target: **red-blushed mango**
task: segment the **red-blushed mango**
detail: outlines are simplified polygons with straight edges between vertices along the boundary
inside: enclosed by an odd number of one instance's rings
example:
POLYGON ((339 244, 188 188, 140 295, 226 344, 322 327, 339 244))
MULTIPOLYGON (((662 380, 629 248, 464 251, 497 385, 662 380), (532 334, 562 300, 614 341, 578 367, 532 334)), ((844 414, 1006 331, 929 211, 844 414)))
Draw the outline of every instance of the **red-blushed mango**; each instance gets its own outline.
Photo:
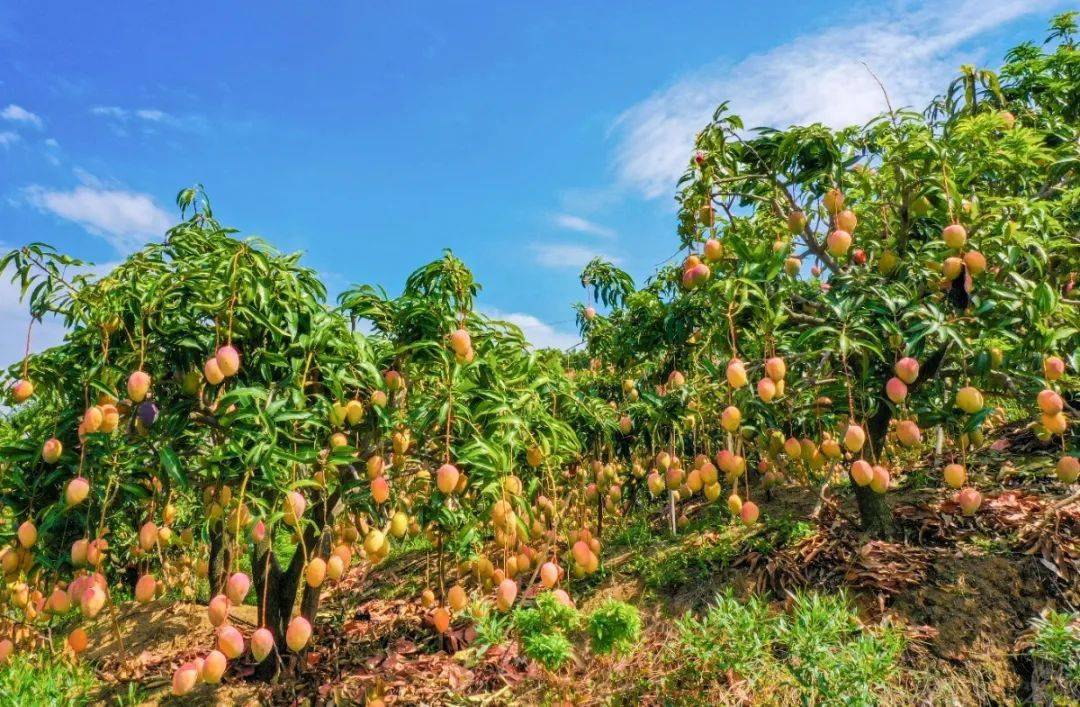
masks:
POLYGON ((1059 356, 1049 356, 1044 361, 1044 375, 1048 381, 1056 381, 1064 374, 1065 368, 1065 363, 1059 356))
POLYGON ((223 625, 228 618, 229 602, 228 597, 224 594, 219 594, 212 598, 208 605, 208 619, 212 626, 219 627, 223 625))
POLYGON ((146 604, 154 599, 157 584, 155 578, 148 573, 141 576, 137 582, 135 588, 134 596, 136 601, 141 604, 146 604))
POLYGON ((945 482, 949 487, 957 489, 961 488, 966 481, 967 476, 966 471, 963 465, 955 463, 950 463, 943 468, 943 478, 945 482))
POLYGON ((1061 396, 1057 392, 1050 389, 1044 389, 1037 395, 1037 403, 1042 413, 1050 415, 1061 413, 1064 407, 1064 402, 1061 396))
POLYGON ((584 317, 587 321, 591 321, 595 318, 597 313, 595 308, 591 306, 587 306, 584 310, 584 317))
POLYGON ((62 442, 55 438, 50 438, 43 444, 41 457, 47 464, 55 464, 61 457, 63 450, 62 442))
POLYGON ((851 246, 852 238, 849 232, 843 230, 837 229, 828 234, 826 241, 826 249, 829 254, 835 257, 840 257, 847 253, 851 246))
POLYGON ((47 603, 47 607, 50 612, 57 615, 62 615, 67 613, 71 607, 71 600, 67 592, 57 586, 51 594, 47 603))
POLYGON ((34 387, 31 381, 23 379, 15 382, 10 389, 12 400, 17 404, 24 402, 32 396, 34 391, 34 387))
POLYGON ((65 492, 65 504, 69 508, 80 504, 86 499, 89 493, 90 487, 88 480, 80 476, 71 480, 66 487, 65 492))
POLYGON ((892 377, 887 382, 885 387, 886 395, 894 404, 898 404, 906 399, 908 392, 907 385, 897 377, 892 377))
POLYGON ((141 526, 138 534, 140 547, 144 552, 148 552, 156 546, 158 541, 158 527, 153 521, 148 521, 141 526))
POLYGON ((207 382, 211 385, 220 385, 224 380, 226 375, 221 371, 217 359, 211 356, 205 363, 203 369, 204 376, 207 382))
POLYGON ((966 386, 959 389, 956 394, 955 403, 958 408, 969 414, 974 414, 980 411, 984 406, 984 400, 980 391, 972 386, 966 386))
POLYGON ((872 469, 873 473, 873 477, 869 485, 871 489, 876 493, 883 494, 887 492, 890 484, 890 475, 887 469, 881 466, 874 466, 872 469))
POLYGON ((496 605, 502 611, 508 611, 512 606, 516 598, 518 591, 518 584, 513 580, 508 578, 501 581, 497 588, 496 597, 496 605))
POLYGON ((685 383, 685 377, 680 371, 674 370, 669 375, 667 379, 667 384, 669 388, 676 389, 681 388, 685 383))
POLYGON ((738 495, 733 493, 727 498, 727 506, 730 512, 734 515, 740 515, 743 504, 743 501, 738 495))
POLYGON ((917 360, 911 357, 905 357, 897 361, 894 367, 895 375, 904 382, 909 385, 915 382, 919 373, 919 365, 917 360))
POLYGON ((77 539, 72 545, 70 556, 72 564, 76 567, 80 567, 86 565, 87 561, 89 541, 86 539, 77 539))
POLYGON ((245 573, 241 572, 236 572, 229 576, 226 585, 225 594, 230 602, 235 605, 239 605, 243 604, 251 585, 250 577, 245 573))
POLYGON ((175 671, 173 676, 171 689, 172 695, 180 697, 189 693, 195 686, 199 678, 199 671, 195 662, 189 662, 184 664, 175 671))
POLYGON ((453 493, 458 483, 460 472, 453 464, 446 463, 439 467, 436 473, 436 485, 440 492, 447 495, 453 493))
POLYGON ((104 418, 104 413, 100 407, 94 405, 85 410, 82 420, 82 427, 85 433, 96 433, 101 429, 104 418))
POLYGON ((967 269, 967 272, 973 277, 977 277, 985 271, 987 266, 986 258, 979 251, 969 251, 963 255, 963 262, 967 269))
POLYGON ((1076 482, 1080 474, 1080 460, 1073 456, 1069 455, 1064 455, 1058 462, 1056 466, 1056 471, 1057 477, 1061 482, 1070 484, 1076 482))
POLYGON ((713 262, 720 260, 723 256, 723 247, 720 241, 714 238, 708 238, 704 244, 703 253, 706 260, 713 262))
POLYGON ((857 226, 858 220, 854 212, 850 210, 843 210, 836 215, 836 225, 838 229, 852 234, 857 226))
POLYGON ((743 524, 747 525, 751 525, 758 520, 760 512, 758 506, 751 501, 746 501, 742 503, 739 514, 743 524))
POLYGON ((766 375, 776 383, 784 379, 786 375, 786 364, 783 358, 774 356, 767 359, 765 363, 765 367, 766 375))
POLYGON ((770 402, 777 396, 777 384, 771 379, 766 377, 759 380, 757 384, 757 392, 760 399, 765 402, 770 402))
POLYGON ((872 482, 874 474, 872 466, 866 461, 862 459, 857 459, 852 465, 850 475, 855 484, 859 486, 867 486, 872 482))
POLYGON ((547 588, 551 588, 555 586, 559 579, 560 571, 558 565, 550 561, 541 565, 540 572, 540 578, 543 585, 547 588))
POLYGON ((973 516, 978 510, 982 502, 982 496, 980 492, 973 488, 967 487, 958 492, 956 496, 956 501, 960 506, 965 516, 973 516))
POLYGON ((342 558, 337 555, 331 555, 326 562, 326 576, 332 581, 337 581, 344 574, 345 564, 342 558))
POLYGON ((405 384, 404 379, 400 373, 395 370, 389 370, 384 373, 384 383, 387 389, 391 391, 397 391, 403 389, 405 384))
POLYGON ((138 403, 143 401, 146 397, 151 386, 151 377, 143 371, 139 370, 130 374, 127 383, 127 388, 128 396, 132 402, 138 403))
POLYGON ((20 545, 24 548, 30 548, 34 546, 37 541, 38 536, 38 532, 35 525, 31 521, 27 520, 20 525, 17 530, 17 537, 20 545))
POLYGON ((327 571, 327 564, 322 558, 316 557, 309 562, 305 570, 305 581, 311 587, 316 588, 322 585, 326 577, 327 571))
POLYGON ((227 658, 232 659, 239 658, 245 651, 244 638, 240 631, 231 625, 226 624, 221 626, 217 630, 217 647, 227 658))
POLYGON ((747 383, 747 375, 744 364, 739 359, 735 358, 728 363, 726 370, 726 378, 729 384, 735 388, 743 388, 747 383))
POLYGON ((961 224, 954 223, 944 228, 942 232, 942 238, 949 249, 957 250, 962 249, 967 240, 967 233, 965 228, 961 224))
POLYGON ((804 212, 798 209, 788 212, 786 219, 786 224, 790 233, 795 234, 802 233, 807 223, 807 219, 804 212))
POLYGON ((447 602, 451 610, 456 611, 460 611, 464 609, 467 604, 467 595, 464 589, 461 585, 456 584, 447 591, 447 602))
POLYGON ((274 649, 274 640, 272 632, 268 629, 264 627, 255 630, 251 635, 250 648, 253 657, 257 663, 261 663, 274 649))
POLYGON ((845 198, 843 192, 834 187, 828 190, 823 197, 823 203, 829 214, 836 214, 843 209, 845 198))
POLYGON ((298 526, 300 520, 303 516, 307 503, 306 498, 300 493, 296 491, 291 491, 285 494, 284 509, 284 518, 285 523, 291 526, 298 526))
POLYGON ((389 500, 390 492, 389 482, 385 476, 379 476, 370 482, 370 489, 373 500, 378 504, 382 504, 389 500))
POLYGON ((1053 415, 1049 415, 1045 414, 1041 415, 1041 423, 1050 434, 1063 435, 1068 427, 1067 419, 1062 411, 1053 415))
POLYGON ((465 356, 472 347, 471 336, 464 328, 458 328, 449 334, 449 344, 451 349, 459 356, 465 356))
POLYGON ((795 461, 800 458, 802 454, 802 446, 798 439, 791 437, 784 441, 784 449, 786 455, 795 461))
POLYGON ((896 431, 896 435, 901 444, 907 447, 914 447, 920 444, 922 439, 921 431, 916 423, 912 420, 902 420, 897 424, 896 431))
POLYGON ((856 453, 860 451, 866 442, 865 433, 861 426, 851 423, 846 428, 843 437, 844 446, 851 452, 856 453))
POLYGON ((353 399, 346 402, 346 419, 349 425, 354 426, 358 424, 364 417, 364 408, 362 403, 359 400, 353 399))
POLYGON ((227 660, 224 654, 218 650, 212 650, 203 659, 200 672, 200 679, 205 683, 212 684, 216 684, 220 682, 227 666, 227 660))
POLYGON ((84 590, 80 598, 80 610, 84 616, 91 619, 97 616, 106 603, 107 596, 103 589, 99 586, 95 584, 84 590))
POLYGON ((89 642, 88 635, 82 627, 75 627, 69 634, 67 638, 67 645, 76 656, 86 650, 89 642))
POLYGON ((308 643, 312 634, 312 628, 308 620, 301 616, 297 616, 292 619, 288 625, 286 632, 286 643, 290 650, 294 652, 298 652, 304 648, 308 643))
POLYGON ((214 356, 219 370, 223 376, 227 378, 236 375, 240 368, 240 355, 236 348, 230 345, 226 345, 219 348, 214 356))

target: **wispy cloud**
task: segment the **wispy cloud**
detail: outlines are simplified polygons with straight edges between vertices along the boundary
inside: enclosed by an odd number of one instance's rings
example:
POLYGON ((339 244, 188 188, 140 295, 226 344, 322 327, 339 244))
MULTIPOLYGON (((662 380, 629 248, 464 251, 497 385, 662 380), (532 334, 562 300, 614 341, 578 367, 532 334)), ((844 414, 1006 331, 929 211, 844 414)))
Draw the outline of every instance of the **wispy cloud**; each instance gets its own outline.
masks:
POLYGON ((113 105, 97 105, 90 108, 90 114, 110 120, 115 131, 121 135, 127 134, 121 126, 127 124, 141 123, 144 131, 153 132, 152 125, 159 125, 184 130, 200 131, 206 128, 206 122, 201 116, 193 115, 179 116, 154 108, 144 108, 130 109, 113 105))
POLYGON ((554 223, 560 228, 605 238, 616 238, 616 232, 612 229, 602 225, 578 216, 569 214, 556 214, 553 218, 554 223))
POLYGON ((580 342, 580 338, 577 334, 570 331, 562 331, 530 314, 518 312, 506 312, 496 309, 486 309, 482 312, 493 319, 504 321, 517 326, 532 345, 538 348, 548 348, 567 349, 580 342))
POLYGON ((742 116, 747 127, 766 125, 777 127, 817 122, 836 127, 862 123, 887 109, 881 90, 862 62, 869 66, 883 81, 894 107, 908 106, 920 109, 941 89, 961 64, 982 58, 964 49, 964 42, 1027 14, 1047 11, 1061 4, 1060 0, 925 0, 915 3, 903 3, 854 24, 826 28, 734 63, 720 62, 701 68, 625 111, 613 126, 618 139, 615 155, 618 180, 650 198, 670 194, 687 165, 696 132, 707 123, 718 103, 729 99, 731 111, 742 116))
POLYGON ((599 257, 615 264, 622 262, 620 258, 588 247, 575 244, 561 243, 533 243, 531 248, 539 265, 551 268, 581 268, 594 258, 599 257))
POLYGON ((44 124, 42 119, 34 113, 20 106, 14 104, 10 104, 0 112, 0 117, 8 121, 26 124, 41 129, 44 124))
POLYGON ((28 202, 43 211, 76 223, 92 234, 104 238, 120 253, 131 252, 149 240, 161 236, 175 221, 147 194, 116 188, 105 187, 95 180, 83 180, 87 182, 69 191, 47 189, 36 184, 24 190, 28 202))
POLYGON ((16 133, 12 131, 0 131, 0 146, 4 147, 6 148, 20 140, 20 136, 16 133))

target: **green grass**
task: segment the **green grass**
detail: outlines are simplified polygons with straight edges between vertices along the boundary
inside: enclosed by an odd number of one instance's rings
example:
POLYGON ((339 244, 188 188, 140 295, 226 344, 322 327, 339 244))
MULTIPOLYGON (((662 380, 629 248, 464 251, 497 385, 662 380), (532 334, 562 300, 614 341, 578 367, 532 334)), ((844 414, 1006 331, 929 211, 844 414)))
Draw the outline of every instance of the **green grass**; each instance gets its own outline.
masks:
POLYGON ((98 684, 92 670, 84 664, 67 662, 63 657, 47 652, 31 653, 20 651, 13 655, 9 663, 0 667, 0 707, 37 707, 42 705, 63 706, 85 705, 91 703, 91 694, 97 689, 98 684))
POLYGON ((863 628, 843 594, 825 595, 814 593, 796 594, 788 613, 774 613, 760 596, 741 602, 730 593, 719 595, 714 603, 700 619, 689 613, 676 622, 679 640, 671 652, 680 669, 673 675, 674 687, 689 689, 728 671, 746 681, 752 691, 792 691, 800 703, 823 705, 841 704, 868 705, 877 703, 891 676, 898 672, 898 662, 906 644, 901 632, 888 627, 863 628))
POLYGON ((1051 610, 1045 616, 1037 618, 1034 623, 1036 629, 1031 650, 1033 657, 1047 662, 1061 670, 1073 685, 1080 686, 1080 614, 1063 613, 1051 610))

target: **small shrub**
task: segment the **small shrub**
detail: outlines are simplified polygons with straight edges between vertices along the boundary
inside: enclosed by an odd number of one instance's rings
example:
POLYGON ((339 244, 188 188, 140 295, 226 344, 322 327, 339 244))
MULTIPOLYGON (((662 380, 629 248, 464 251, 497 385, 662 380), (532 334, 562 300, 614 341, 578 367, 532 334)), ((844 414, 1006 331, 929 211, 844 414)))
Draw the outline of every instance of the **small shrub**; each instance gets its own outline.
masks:
POLYGON ((1035 632, 1032 642, 1031 654, 1034 658, 1045 661, 1063 671, 1069 681, 1075 685, 1080 687, 1080 615, 1058 612, 1052 610, 1034 620, 1035 632))
POLYGON ((573 649, 569 639, 559 631, 531 633, 522 637, 522 645, 524 653, 529 657, 541 663, 550 670, 556 670, 560 668, 572 657, 573 649))
POLYGON ((715 674, 730 671, 749 679, 762 674, 764 664, 770 657, 770 651, 776 635, 776 621, 771 616, 766 602, 756 595, 746 602, 739 602, 729 589, 725 594, 718 595, 715 602, 700 620, 689 613, 676 621, 683 661, 692 670, 705 674, 715 674))
POLYGON ((830 595, 808 593, 796 595, 790 614, 781 620, 779 640, 787 652, 785 667, 798 684, 803 697, 816 701, 870 704, 875 701, 874 696, 886 683, 905 647, 903 635, 895 629, 887 628, 871 632, 861 627, 844 594, 830 595))
POLYGON ((476 632, 476 644, 483 651, 489 647, 501 644, 506 640, 511 618, 498 612, 491 611, 489 605, 478 603, 470 608, 473 627, 476 632))
POLYGON ((600 654, 607 654, 612 652, 625 653, 630 649, 640 636, 641 622, 638 610, 629 604, 610 598, 588 617, 587 628, 593 652, 600 654))

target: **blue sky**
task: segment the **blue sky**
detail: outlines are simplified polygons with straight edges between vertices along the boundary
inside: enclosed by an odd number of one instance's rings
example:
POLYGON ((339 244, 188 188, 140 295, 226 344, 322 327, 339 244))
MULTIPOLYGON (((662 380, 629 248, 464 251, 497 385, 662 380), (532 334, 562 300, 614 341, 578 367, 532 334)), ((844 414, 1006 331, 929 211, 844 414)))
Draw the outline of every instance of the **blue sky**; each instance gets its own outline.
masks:
MULTIPOLYGON (((67 2, 7 3, 0 7, 0 245, 6 248, 41 239, 98 264, 114 262, 170 225, 178 217, 172 199, 181 187, 202 181, 220 219, 287 251, 301 250, 335 293, 351 282, 377 283, 396 293, 408 272, 450 247, 470 265, 483 285, 481 308, 520 324, 535 343, 565 346, 576 342, 570 304, 585 298, 575 275, 592 254, 606 255, 641 279, 676 248, 673 192, 695 132, 724 98, 753 125, 821 121, 837 126, 863 121, 883 108, 880 92, 859 62, 864 60, 882 77, 895 103, 919 106, 946 84, 962 61, 996 64, 1005 49, 1023 39, 1041 40, 1048 17, 1068 6, 1054 0, 942 0, 934 3, 716 2, 383 3, 129 3, 122 10, 67 2)), ((0 286, 0 358, 18 358, 26 317, 10 286, 0 286)), ((54 342, 62 333, 51 323, 36 337, 35 348, 54 342)))

